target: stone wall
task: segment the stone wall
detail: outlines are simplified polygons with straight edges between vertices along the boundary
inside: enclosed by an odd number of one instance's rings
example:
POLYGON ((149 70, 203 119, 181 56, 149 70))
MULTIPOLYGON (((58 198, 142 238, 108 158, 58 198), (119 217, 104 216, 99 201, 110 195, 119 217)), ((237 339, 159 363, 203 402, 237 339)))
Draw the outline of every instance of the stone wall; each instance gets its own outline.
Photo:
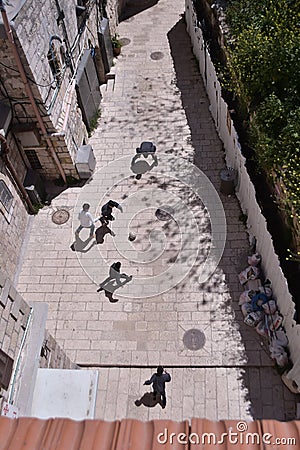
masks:
MULTIPOLYGON (((47 109, 48 117, 46 119, 48 132, 62 132, 63 137, 53 137, 52 141, 67 175, 75 175, 73 165, 78 147, 87 141, 87 131, 82 119, 81 111, 77 104, 77 98, 74 81, 80 60, 85 50, 91 47, 98 48, 98 41, 97 32, 101 18, 95 1, 88 2, 87 6, 88 12, 87 25, 79 33, 78 26, 78 19, 76 15, 76 2, 68 0, 59 0, 59 6, 65 17, 58 23, 58 10, 53 1, 47 0, 43 2, 39 0, 31 0, 29 8, 27 2, 14 20, 16 33, 26 56, 30 70, 37 84, 38 94, 47 109), (56 85, 51 72, 47 56, 51 35, 69 42, 61 47, 70 52, 72 68, 65 66, 59 86, 56 85), (48 86, 51 82, 55 83, 50 87, 48 86)), ((106 9, 112 31, 114 33, 117 22, 118 1, 114 0, 108 0, 106 9)), ((46 167, 48 177, 55 178, 55 173, 46 167)), ((48 167, 50 161, 46 161, 43 155, 42 162, 48 167)), ((54 39, 53 43, 59 43, 58 39, 54 39)))
MULTIPOLYGON (((14 366, 15 366, 28 320, 30 312, 30 308, 13 286, 9 278, 4 273, 0 271, 0 349, 14 360, 14 366)), ((5 399, 7 396, 7 392, 2 389, 1 388, 0 393, 5 399)))
POLYGON ((45 334, 45 338, 41 355, 39 366, 41 368, 48 368, 69 369, 75 369, 79 367, 71 361, 64 351, 57 343, 50 333, 46 329, 45 334))
MULTIPOLYGON (((5 274, 13 279, 15 274, 18 263, 20 251, 22 247, 23 242, 29 217, 26 209, 20 197, 16 188, 12 182, 2 160, 0 158, 0 178, 5 184, 13 196, 13 200, 11 208, 10 207, 8 212, 0 201, 0 233, 1 237, 0 242, 0 269, 5 272, 5 274)), ((23 178, 25 173, 23 164, 19 160, 18 155, 13 152, 9 156, 10 160, 16 165, 18 173, 20 174, 21 179, 23 178)))
MULTIPOLYGON (((51 141, 57 153, 66 175, 77 176, 74 164, 78 147, 87 142, 88 138, 86 127, 83 122, 80 108, 78 107, 74 81, 80 60, 85 50, 89 48, 95 48, 97 52, 99 46, 97 32, 101 18, 101 13, 95 0, 90 0, 86 5, 87 14, 86 25, 81 27, 82 16, 76 17, 76 0, 59 0, 58 4, 50 0, 27 0, 14 19, 13 26, 16 43, 35 98, 43 118, 48 135, 59 132, 61 136, 52 136, 51 141), (50 42, 52 42, 60 61, 60 78, 59 82, 52 73, 48 58, 50 42), (61 53, 70 54, 70 64, 66 63, 67 59, 61 53)), ((34 123, 40 132, 40 145, 35 150, 42 166, 41 173, 52 179, 58 178, 60 174, 48 150, 45 138, 39 129, 35 116, 24 92, 24 86, 20 78, 11 49, 6 40, 0 39, 0 59, 6 65, 0 67, 0 74, 8 95, 12 98, 21 99, 19 103, 13 101, 14 105, 14 123, 34 123)), ((110 21, 111 34, 115 33, 118 20, 118 12, 119 4, 118 0, 107 0, 105 11, 110 21)), ((95 58, 96 68, 99 64, 95 58)), ((99 67, 98 73, 103 69, 99 67)))
POLYGON ((109 20, 111 34, 114 35, 117 29, 117 26, 119 22, 119 15, 123 5, 123 2, 127 0, 107 0, 106 8, 106 13, 109 20))
MULTIPOLYGON (((75 369, 79 367, 76 364, 72 363, 63 350, 57 343, 47 330, 40 329, 39 323, 34 323, 35 309, 35 303, 32 303, 32 310, 31 308, 13 286, 11 281, 4 272, 0 271, 0 349, 8 355, 13 361, 13 368, 9 388, 6 390, 0 388, 0 410, 1 404, 4 400, 9 400, 9 394, 13 383, 12 393, 22 391, 22 381, 26 387, 27 380, 21 380, 24 373, 24 365, 29 363, 33 367, 37 364, 40 368, 75 369), (36 339, 36 334, 35 330, 39 328, 43 342, 36 339), (35 348, 34 352, 31 350, 35 348)), ((34 378, 29 381, 34 384, 34 378)), ((34 389, 31 385, 30 389, 34 389)), ((44 321, 46 321, 46 315, 44 321)))

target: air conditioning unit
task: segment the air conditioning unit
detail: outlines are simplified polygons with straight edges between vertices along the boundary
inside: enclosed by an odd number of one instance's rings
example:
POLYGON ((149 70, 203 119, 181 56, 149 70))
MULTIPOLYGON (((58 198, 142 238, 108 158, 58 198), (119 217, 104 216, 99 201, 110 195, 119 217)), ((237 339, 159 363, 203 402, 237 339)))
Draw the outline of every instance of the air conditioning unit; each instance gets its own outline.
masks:
POLYGON ((96 160, 94 155, 93 150, 91 145, 83 145, 79 147, 76 158, 75 164, 78 174, 81 179, 86 179, 90 178, 91 175, 95 168, 96 164, 96 160))

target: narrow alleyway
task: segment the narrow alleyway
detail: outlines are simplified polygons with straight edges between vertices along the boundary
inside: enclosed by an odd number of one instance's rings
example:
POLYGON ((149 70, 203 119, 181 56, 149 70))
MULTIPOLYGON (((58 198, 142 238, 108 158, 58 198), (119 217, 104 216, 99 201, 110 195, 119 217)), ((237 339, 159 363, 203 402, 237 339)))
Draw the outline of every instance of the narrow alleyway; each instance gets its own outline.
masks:
POLYGON ((295 416, 295 398, 283 385, 270 360, 267 349, 256 332, 245 325, 237 301, 242 290, 236 275, 244 268, 249 250, 247 237, 236 198, 221 194, 219 172, 224 166, 224 155, 209 110, 209 105, 185 27, 183 0, 160 0, 147 9, 129 17, 119 25, 118 32, 125 45, 112 70, 113 75, 102 88, 101 119, 90 140, 97 160, 97 167, 94 175, 83 188, 68 189, 56 198, 35 217, 20 276, 18 288, 27 301, 46 301, 49 305, 47 327, 72 360, 84 367, 99 368, 99 386, 96 417, 108 420, 127 417, 143 420, 162 418, 180 420, 194 416, 212 419, 245 419, 258 418, 289 419, 295 416), (116 236, 106 235, 104 244, 95 245, 82 230, 82 247, 76 252, 71 251, 79 208, 86 201, 91 204, 91 211, 95 216, 109 197, 122 204, 124 212, 116 212, 112 228, 116 236), (163 410, 159 405, 148 407, 134 403, 150 390, 143 384, 158 364, 166 365, 173 378, 167 386, 167 407, 163 410), (122 262, 122 271, 133 276, 133 280, 113 293, 118 302, 112 303, 103 294, 96 292, 98 285, 107 275, 109 266, 117 260, 122 262), (142 141, 153 141, 157 147, 157 164, 137 180, 132 163, 136 149, 142 141), (227 239, 221 260, 214 254, 216 269, 211 277, 205 262, 212 249, 213 230, 217 230, 217 247, 222 249, 222 213, 218 197, 222 201, 227 223, 227 239), (173 209, 174 220, 160 222, 155 215, 156 209, 166 204, 173 209), (59 208, 68 210, 71 217, 65 224, 57 225, 52 222, 52 214, 59 208), (187 330, 199 330, 198 334, 192 333, 188 350, 187 330), (130 243, 127 238, 129 231, 136 233, 136 240, 130 243), (211 182, 218 193, 216 197, 211 182))

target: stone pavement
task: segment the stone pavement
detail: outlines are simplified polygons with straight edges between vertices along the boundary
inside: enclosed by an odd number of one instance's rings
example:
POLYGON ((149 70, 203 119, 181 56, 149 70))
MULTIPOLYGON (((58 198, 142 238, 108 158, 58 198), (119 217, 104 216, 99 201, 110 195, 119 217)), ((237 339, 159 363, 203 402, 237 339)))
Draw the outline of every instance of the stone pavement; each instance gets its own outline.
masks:
POLYGON ((224 155, 210 115, 208 102, 182 17, 184 1, 161 0, 156 5, 122 22, 117 30, 125 43, 112 71, 113 76, 102 89, 103 96, 99 125, 90 140, 97 159, 97 167, 94 175, 83 188, 71 188, 58 196, 35 217, 17 287, 27 301, 46 301, 49 305, 48 329, 73 361, 85 367, 99 368, 99 387, 96 417, 108 420, 126 417, 141 419, 168 418, 179 420, 195 416, 213 419, 294 418, 296 399, 283 385, 272 364, 265 344, 253 330, 244 325, 237 301, 242 290, 236 274, 245 266, 249 248, 245 228, 239 218, 241 212, 236 197, 221 195, 219 173, 224 166, 224 155), (121 202, 124 212, 116 212, 112 228, 116 236, 105 235, 105 243, 96 245, 84 229, 75 245, 77 252, 69 250, 78 224, 77 215, 82 203, 88 201, 95 216, 109 197, 121 202), (142 385, 158 364, 166 365, 173 381, 167 385, 168 407, 135 405, 150 389, 142 385), (133 280, 114 292, 115 304, 96 290, 99 283, 107 276, 110 264, 118 260, 122 262, 122 271, 133 275, 133 280), (148 140, 155 142, 157 149, 157 164, 152 166, 152 158, 138 162, 136 168, 132 160, 140 143, 148 140), (70 214, 70 219, 60 226, 52 222, 53 212, 65 208, 70 214), (174 213, 170 221, 160 221, 155 214, 157 208, 167 205, 174 213), (192 330, 190 337, 191 350, 184 345, 187 330, 192 330), (227 235, 225 239, 223 223, 223 207, 226 215, 227 235), (132 243, 127 239, 129 232, 134 232, 137 237, 132 243), (140 180, 135 179, 136 172, 145 172, 140 180))

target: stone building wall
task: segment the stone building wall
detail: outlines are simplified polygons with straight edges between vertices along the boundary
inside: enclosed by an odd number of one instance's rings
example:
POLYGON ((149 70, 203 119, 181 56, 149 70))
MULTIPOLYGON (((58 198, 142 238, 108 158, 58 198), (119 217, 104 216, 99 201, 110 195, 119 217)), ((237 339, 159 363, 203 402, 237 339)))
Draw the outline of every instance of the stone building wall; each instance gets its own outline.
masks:
POLYGON ((22 377, 24 364, 32 358, 32 368, 36 364, 41 368, 72 369, 79 367, 69 359, 63 350, 57 343, 47 330, 41 330, 41 333, 44 337, 42 342, 36 341, 34 344, 37 348, 38 361, 35 361, 35 355, 30 353, 28 350, 33 348, 29 341, 36 339, 33 327, 38 328, 39 324, 33 325, 33 319, 35 312, 35 302, 32 303, 32 310, 22 297, 13 286, 11 281, 4 272, 0 271, 0 349, 13 360, 13 369, 8 389, 0 388, 0 411, 1 409, 1 403, 8 400, 9 394, 12 384, 14 384, 13 393, 22 390, 22 377), (24 345, 22 348, 22 341, 24 341, 24 345))
POLYGON ((41 368, 47 368, 70 369, 75 369, 79 367, 71 361, 64 351, 57 343, 57 342, 47 330, 45 330, 45 338, 43 348, 41 355, 39 366, 41 368))
POLYGON ((106 6, 105 10, 106 10, 107 17, 109 20, 111 34, 114 35, 117 29, 117 26, 119 22, 119 15, 122 8, 122 3, 126 1, 127 0, 107 0, 106 6))
MULTIPOLYGON (((13 286, 9 278, 5 274, 4 272, 0 271, 0 349, 13 359, 15 366, 28 320, 30 312, 30 307, 16 290, 13 286)), ((3 398, 6 398, 8 393, 3 388, 0 389, 0 393, 3 398)))
MULTIPOLYGON (((56 2, 49 0, 27 0, 14 19, 12 26, 14 30, 15 40, 34 95, 44 120, 48 135, 59 132, 61 136, 52 136, 51 141, 57 153, 66 175, 77 176, 74 164, 78 147, 87 142, 88 138, 86 127, 83 122, 81 110, 78 106, 74 82, 79 62, 85 50, 92 47, 97 49, 99 46, 97 33, 101 19, 101 13, 95 0, 90 0, 85 4, 88 11, 86 25, 80 28, 81 18, 76 15, 76 0, 60 0, 56 2), (61 60, 61 72, 59 84, 51 70, 48 55, 51 38, 58 56, 63 51, 71 55, 70 59, 72 67, 61 60)), ((20 103, 14 102, 14 123, 33 123, 39 128, 33 111, 24 93, 24 86, 19 76, 13 55, 7 41, 1 38, 0 43, 0 59, 6 65, 0 67, 0 74, 9 96, 20 99, 20 103)), ((48 151, 45 136, 40 132, 40 143, 38 148, 31 148, 36 152, 42 166, 40 172, 50 178, 54 179, 60 176, 57 167, 48 151)), ((107 0, 105 10, 110 22, 111 34, 115 33, 118 20, 119 0, 107 0)))
MULTIPOLYGON (((12 204, 8 211, 0 200, 0 233, 1 237, 0 242, 0 269, 13 280, 19 260, 19 256, 27 226, 29 218, 27 211, 16 187, 12 181, 1 158, 0 159, 0 180, 5 183, 13 197, 12 204)), ((11 145, 12 151, 9 155, 10 160, 14 165, 22 180, 25 175, 25 167, 20 158, 18 152, 11 145)))
MULTIPOLYGON (((50 0, 46 0, 41 4, 40 0, 30 0, 20 11, 14 21, 16 34, 24 51, 31 72, 37 84, 34 88, 38 90, 38 95, 45 106, 49 117, 45 118, 49 132, 63 132, 64 137, 53 137, 52 140, 67 175, 75 175, 73 165, 78 147, 87 141, 87 131, 82 119, 81 111, 77 104, 77 97, 74 82, 79 62, 85 50, 91 47, 98 48, 97 32, 101 18, 96 2, 92 0, 86 4, 89 12, 87 24, 79 34, 78 19, 76 15, 76 1, 60 0, 58 4, 64 15, 64 19, 58 23, 58 11, 55 3, 50 0), (70 67, 66 68, 63 74, 60 86, 57 86, 51 72, 47 56, 51 36, 56 36, 63 40, 67 38, 71 49, 73 72, 70 67), (23 25, 31 22, 31 26, 23 25), (48 86, 53 81, 52 87, 48 86)), ((108 0, 106 8, 107 14, 110 19, 110 26, 113 34, 117 25, 118 5, 118 0, 108 0)), ((46 154, 41 156, 43 164, 51 164, 46 154)), ((47 176, 55 178, 55 173, 47 168, 47 176)), ((55 38, 54 43, 60 42, 55 38)), ((67 52, 67 45, 63 46, 67 52)))

